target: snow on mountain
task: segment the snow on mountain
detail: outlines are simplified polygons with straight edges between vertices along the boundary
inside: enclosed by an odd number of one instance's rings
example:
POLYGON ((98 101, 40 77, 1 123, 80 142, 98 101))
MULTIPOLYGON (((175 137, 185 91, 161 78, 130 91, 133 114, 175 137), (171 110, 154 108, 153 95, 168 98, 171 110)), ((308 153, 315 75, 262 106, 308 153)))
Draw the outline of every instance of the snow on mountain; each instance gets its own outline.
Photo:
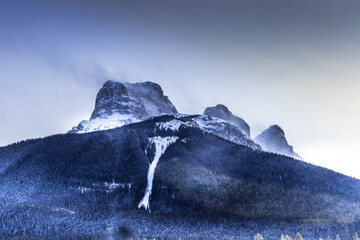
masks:
MULTIPOLYGON (((165 152, 167 148, 167 147, 176 142, 179 138, 175 136, 171 136, 165 137, 155 136, 157 137, 150 138, 148 148, 152 146, 153 144, 155 147, 155 153, 153 161, 149 164, 149 168, 147 178, 147 185, 144 196, 138 205, 139 209, 143 207, 150 212, 150 204, 149 202, 152 191, 153 182, 155 170, 158 162, 159 162, 160 158, 165 152)), ((146 155, 147 154, 147 150, 145 150, 146 155)))
MULTIPOLYGON (((260 146, 256 144, 235 126, 224 120, 203 115, 189 115, 176 113, 171 116, 169 116, 170 120, 156 122, 155 124, 154 133, 166 132, 167 134, 171 134, 175 132, 179 132, 181 127, 190 128, 197 128, 203 131, 211 133, 238 144, 250 147, 255 150, 261 150, 260 146)), ((153 160, 149 163, 149 167, 147 177, 147 186, 143 197, 138 205, 138 209, 143 208, 151 213, 150 206, 150 199, 152 192, 153 181, 156 167, 161 157, 169 146, 181 138, 174 136, 168 136, 164 137, 158 136, 148 138, 149 142, 145 151, 146 156, 151 147, 155 147, 153 160)), ((182 139, 183 143, 187 141, 187 139, 182 139)))
POLYGON ((162 123, 158 123, 156 127, 160 130, 166 130, 177 131, 183 125, 189 127, 197 127, 204 131, 209 132, 232 142, 249 147, 256 150, 262 150, 283 154, 300 159, 302 158, 292 151, 292 147, 288 145, 282 130, 278 130, 274 126, 260 135, 253 141, 250 137, 250 127, 244 120, 234 115, 226 106, 219 104, 214 107, 205 108, 204 115, 190 115, 178 113, 175 107, 164 93, 159 85, 151 82, 131 83, 124 83, 112 81, 106 81, 99 91, 96 98, 94 111, 92 113, 90 119, 80 122, 78 126, 72 128, 68 133, 84 133, 96 131, 106 130, 123 126, 128 124, 142 121, 152 117, 164 115, 173 115, 174 119, 168 122, 162 123))
POLYGON ((175 107, 170 101, 167 96, 164 96, 162 89, 158 84, 150 82, 136 83, 123 83, 112 81, 106 81, 99 91, 96 98, 95 107, 89 121, 84 120, 77 126, 72 128, 68 133, 83 133, 109 129, 144 120, 156 116, 178 113, 175 107))
POLYGON ((250 137, 250 128, 248 124, 242 119, 232 114, 227 107, 221 104, 219 104, 214 107, 209 107, 205 109, 203 114, 211 117, 215 117, 221 119, 222 119, 234 125, 240 129, 246 136, 250 137))
POLYGON ((184 124, 184 123, 176 119, 173 119, 173 120, 166 122, 162 122, 156 123, 156 127, 161 130, 166 130, 164 131, 170 130, 174 132, 177 131, 179 131, 180 126, 184 124))
POLYGON ((84 133, 96 131, 112 129, 113 128, 120 127, 124 125, 141 121, 141 120, 136 118, 129 114, 124 114, 114 113, 108 116, 104 115, 103 117, 96 118, 89 121, 84 120, 76 127, 75 127, 71 130, 68 132, 75 133, 84 133))
POLYGON ((268 152, 271 152, 281 154, 302 160, 302 159, 298 154, 293 151, 293 146, 289 145, 286 139, 285 134, 282 128, 277 125, 273 125, 271 126, 256 137, 254 139, 255 142, 260 145, 262 149, 268 152))
POLYGON ((171 121, 157 124, 158 130, 166 130, 177 131, 182 124, 188 127, 196 127, 238 144, 244 145, 257 150, 261 149, 260 146, 253 142, 249 137, 250 128, 244 120, 233 115, 225 106, 221 105, 211 108, 206 108, 204 116, 193 116, 178 113, 175 107, 164 93, 159 85, 151 82, 135 83, 123 83, 112 81, 106 81, 98 93, 96 99, 94 111, 91 115, 90 120, 84 120, 77 126, 72 128, 68 133, 85 133, 110 129, 124 126, 128 124, 142 121, 152 117, 164 115, 173 115, 174 119, 171 121))
POLYGON ((160 122, 155 125, 157 129, 166 131, 170 130, 174 132, 178 132, 180 127, 193 127, 201 129, 203 131, 211 133, 232 142, 249 147, 255 150, 261 150, 261 147, 252 140, 241 131, 237 127, 230 123, 221 119, 204 115, 184 115, 174 114, 173 117, 176 118, 166 122, 160 122))
POLYGON ((204 115, 210 116, 221 119, 231 124, 240 130, 245 134, 247 138, 242 137, 244 136, 239 136, 239 134, 235 134, 235 130, 231 131, 231 134, 223 129, 216 129, 216 127, 209 125, 215 130, 214 134, 218 135, 228 140, 238 143, 238 144, 256 146, 265 151, 270 152, 281 154, 299 159, 303 159, 293 151, 293 147, 288 144, 285 135, 284 131, 277 125, 272 126, 256 137, 253 141, 249 142, 250 136, 250 128, 248 124, 242 119, 232 114, 227 107, 221 104, 219 104, 214 107, 209 107, 204 110, 204 115))
POLYGON ((210 117, 206 115, 202 115, 191 119, 191 122, 188 124, 194 124, 203 130, 209 132, 213 134, 221 137, 232 142, 249 147, 255 150, 259 150, 262 148, 258 144, 254 143, 250 138, 237 128, 237 127, 230 123, 221 119, 213 117, 210 117))

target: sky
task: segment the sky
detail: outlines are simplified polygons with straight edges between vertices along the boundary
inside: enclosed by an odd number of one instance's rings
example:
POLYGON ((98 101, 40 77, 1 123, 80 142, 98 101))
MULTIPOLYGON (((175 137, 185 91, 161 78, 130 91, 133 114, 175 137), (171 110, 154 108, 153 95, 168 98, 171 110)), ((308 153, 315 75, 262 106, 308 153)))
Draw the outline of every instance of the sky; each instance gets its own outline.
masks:
POLYGON ((185 113, 202 113, 205 107, 223 103, 235 114, 243 118, 251 126, 251 136, 254 137, 272 124, 277 124, 284 129, 288 141, 305 161, 337 171, 360 179, 360 48, 360 2, 356 0, 350 1, 326 0, 250 0, 246 1, 218 0, 150 0, 96 0, 61 1, 49 0, 0 0, 0 147, 24 139, 41 137, 66 132, 82 120, 89 118, 94 106, 96 94, 103 83, 109 79, 128 82, 151 81, 159 83, 179 111, 185 113))

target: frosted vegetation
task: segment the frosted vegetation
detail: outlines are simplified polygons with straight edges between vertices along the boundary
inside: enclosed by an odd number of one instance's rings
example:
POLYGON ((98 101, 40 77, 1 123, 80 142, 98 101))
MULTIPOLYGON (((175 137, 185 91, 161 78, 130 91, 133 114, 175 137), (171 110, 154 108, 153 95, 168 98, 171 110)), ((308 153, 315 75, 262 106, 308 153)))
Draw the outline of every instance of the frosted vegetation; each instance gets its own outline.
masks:
POLYGON ((173 119, 173 120, 165 122, 156 123, 155 125, 158 129, 168 131, 166 130, 170 130, 174 132, 177 131, 179 131, 180 126, 186 124, 181 121, 176 119, 173 119))

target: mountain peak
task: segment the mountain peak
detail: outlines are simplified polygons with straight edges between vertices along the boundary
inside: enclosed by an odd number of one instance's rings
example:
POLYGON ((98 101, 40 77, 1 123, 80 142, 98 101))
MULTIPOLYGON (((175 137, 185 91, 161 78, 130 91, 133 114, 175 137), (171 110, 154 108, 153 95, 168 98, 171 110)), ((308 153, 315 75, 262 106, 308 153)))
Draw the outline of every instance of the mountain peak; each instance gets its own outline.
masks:
POLYGON ((285 134, 283 129, 278 125, 274 124, 275 125, 271 125, 267 130, 268 131, 272 133, 272 134, 284 136, 285 138, 285 134))
POLYGON ((171 102, 164 94, 162 88, 157 84, 152 82, 130 83, 125 83, 107 80, 97 94, 94 111, 92 113, 89 121, 83 121, 76 127, 69 131, 72 133, 81 133, 108 129, 122 126, 122 125, 140 121, 156 116, 177 113, 175 106, 171 102))
POLYGON ((250 128, 248 124, 242 119, 241 118, 234 115, 232 113, 225 105, 221 104, 218 104, 214 107, 207 107, 204 112, 203 114, 211 117, 215 117, 229 122, 239 128, 246 136, 250 137, 250 128))
POLYGON ((257 136, 255 137, 254 141, 261 146, 262 149, 269 152, 273 152, 281 154, 292 157, 298 159, 302 159, 298 154, 293 151, 293 147, 292 146, 288 144, 284 131, 280 126, 276 125, 272 125, 267 129, 265 130, 257 136))
POLYGON ((217 104, 215 107, 215 108, 225 112, 230 112, 226 106, 222 104, 217 104))
POLYGON ((122 83, 109 80, 104 83, 102 87, 97 94, 95 104, 95 108, 90 118, 90 120, 105 116, 109 116, 117 112, 121 114, 131 114, 132 112, 136 112, 136 118, 141 118, 139 113, 144 114, 145 109, 137 110, 133 109, 136 105, 130 97, 126 88, 122 83), (132 106, 132 108, 129 107, 132 106))

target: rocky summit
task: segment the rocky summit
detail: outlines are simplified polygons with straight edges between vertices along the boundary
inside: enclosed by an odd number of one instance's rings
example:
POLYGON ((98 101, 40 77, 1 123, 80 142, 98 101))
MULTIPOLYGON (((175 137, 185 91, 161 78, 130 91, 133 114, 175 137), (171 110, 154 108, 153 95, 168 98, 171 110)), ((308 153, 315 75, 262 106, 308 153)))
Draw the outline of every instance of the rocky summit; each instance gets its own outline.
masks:
POLYGON ((298 154, 293 151, 293 146, 289 145, 285 136, 285 134, 282 128, 277 125, 273 125, 269 127, 269 128, 265 130, 254 139, 255 142, 260 145, 263 150, 270 152, 278 153, 298 159, 302 159, 298 154))
POLYGON ((242 119, 232 114, 227 107, 221 104, 219 104, 214 107, 207 107, 204 112, 203 114, 211 117, 215 117, 229 122, 239 128, 246 136, 250 137, 250 128, 248 124, 242 119))
POLYGON ((96 98, 95 107, 89 121, 83 121, 77 126, 71 129, 68 133, 82 133, 109 129, 140 121, 145 120, 151 117, 177 113, 175 106, 171 102, 164 94, 161 88, 158 84, 151 82, 133 83, 124 83, 112 81, 106 81, 99 91, 96 98))

